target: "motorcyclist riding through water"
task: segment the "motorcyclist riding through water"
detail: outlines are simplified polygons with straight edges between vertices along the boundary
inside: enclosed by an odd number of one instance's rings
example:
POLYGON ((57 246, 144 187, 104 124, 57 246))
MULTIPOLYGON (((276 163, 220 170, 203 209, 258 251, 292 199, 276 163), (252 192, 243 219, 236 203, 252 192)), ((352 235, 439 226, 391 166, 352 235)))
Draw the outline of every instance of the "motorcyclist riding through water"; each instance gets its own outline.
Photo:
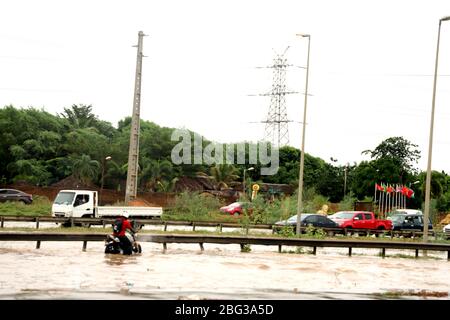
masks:
POLYGON ((134 236, 135 232, 131 222, 128 218, 128 214, 125 213, 121 216, 117 217, 113 224, 113 236, 109 235, 106 241, 105 253, 121 253, 125 255, 131 255, 134 251, 134 253, 138 253, 142 252, 140 244, 137 243, 134 236))

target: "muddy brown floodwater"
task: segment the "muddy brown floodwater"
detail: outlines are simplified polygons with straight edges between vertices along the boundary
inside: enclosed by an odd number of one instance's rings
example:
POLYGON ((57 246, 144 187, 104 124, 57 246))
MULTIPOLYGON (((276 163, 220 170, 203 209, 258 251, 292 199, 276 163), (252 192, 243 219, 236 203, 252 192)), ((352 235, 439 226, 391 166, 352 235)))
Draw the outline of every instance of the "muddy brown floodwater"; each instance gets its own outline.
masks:
MULTIPOLYGON (((308 254, 278 253, 278 247, 252 246, 250 252, 241 254, 239 245, 223 245, 205 244, 205 251, 200 251, 198 245, 182 244, 169 244, 166 253, 162 253, 162 245, 153 243, 142 243, 144 253, 135 256, 105 255, 103 243, 90 241, 86 252, 81 251, 82 242, 42 242, 40 249, 35 249, 35 242, 0 242, 0 298, 5 299, 375 299, 386 298, 386 292, 424 290, 438 292, 447 300, 450 287, 448 280, 450 264, 444 255, 426 259, 415 259, 392 257, 381 258, 377 256, 377 250, 355 249, 352 257, 346 256, 347 249, 318 249, 316 256, 308 254)), ((417 299, 417 296, 403 296, 409 299, 417 299)), ((289 252, 296 248, 283 248, 289 252)))

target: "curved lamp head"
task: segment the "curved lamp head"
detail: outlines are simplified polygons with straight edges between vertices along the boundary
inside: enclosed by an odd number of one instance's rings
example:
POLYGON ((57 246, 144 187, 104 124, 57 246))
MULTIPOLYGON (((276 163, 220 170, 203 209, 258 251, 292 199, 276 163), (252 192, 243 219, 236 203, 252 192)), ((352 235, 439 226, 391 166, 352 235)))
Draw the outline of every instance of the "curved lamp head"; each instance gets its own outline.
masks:
POLYGON ((450 20, 450 16, 448 16, 441 18, 440 21, 445 21, 450 20))
POLYGON ((310 35, 308 34, 296 34, 297 36, 306 37, 310 37, 310 35))

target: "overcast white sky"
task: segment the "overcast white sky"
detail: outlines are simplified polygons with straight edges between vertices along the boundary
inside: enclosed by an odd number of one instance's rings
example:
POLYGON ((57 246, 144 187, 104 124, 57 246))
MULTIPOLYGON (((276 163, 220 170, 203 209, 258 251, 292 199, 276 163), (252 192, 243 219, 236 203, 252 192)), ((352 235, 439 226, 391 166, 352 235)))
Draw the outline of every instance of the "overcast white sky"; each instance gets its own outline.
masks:
MULTIPOLYGON (((140 29, 145 32, 142 90, 141 117, 163 126, 188 128, 218 142, 256 141, 264 137, 264 124, 250 123, 264 120, 267 115, 270 99, 248 95, 269 92, 272 80, 271 69, 257 69, 271 64, 275 51, 281 52, 288 46, 287 58, 291 64, 306 66, 307 40, 294 36, 298 33, 311 33, 310 75, 305 152, 330 162, 330 156, 338 160, 338 164, 358 162, 369 158, 361 155, 362 150, 373 149, 383 140, 392 136, 402 136, 419 145, 422 155, 418 169, 426 170, 436 44, 439 18, 450 15, 450 0, 397 1, 387 0, 365 1, 283 1, 277 0, 180 1, 0 1, 0 7, 0 107, 11 104, 17 107, 44 107, 48 112, 59 113, 73 104, 92 104, 98 117, 116 125, 119 120, 131 115, 136 57, 137 34, 140 29)), ((450 171, 450 20, 442 24, 433 154, 433 169, 450 171)), ((287 99, 288 118, 301 122, 303 114, 303 95, 295 95, 287 99)), ((294 91, 304 92, 305 71, 296 67, 288 71, 287 86, 294 91)), ((290 145, 300 148, 301 124, 293 122, 290 126, 290 145)))

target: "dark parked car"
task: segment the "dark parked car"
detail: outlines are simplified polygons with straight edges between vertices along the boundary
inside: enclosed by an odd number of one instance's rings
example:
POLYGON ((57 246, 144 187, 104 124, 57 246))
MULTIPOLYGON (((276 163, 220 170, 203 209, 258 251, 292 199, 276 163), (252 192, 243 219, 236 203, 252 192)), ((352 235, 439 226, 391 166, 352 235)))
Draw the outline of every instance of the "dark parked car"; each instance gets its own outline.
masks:
MULTIPOLYGON (((393 226, 393 230, 418 230, 423 231, 424 223, 424 216, 421 214, 410 214, 403 213, 399 214, 395 214, 387 219, 392 220, 393 226)), ((433 230, 433 227, 430 218, 429 221, 429 230, 433 230)))
POLYGON ((19 190, 13 189, 0 189, 0 202, 13 201, 20 201, 26 204, 31 204, 33 200, 32 194, 28 194, 19 190))
MULTIPOLYGON (((301 215, 301 226, 304 227, 311 225, 317 228, 339 228, 339 225, 325 216, 320 214, 305 213, 301 215)), ((297 214, 288 219, 276 222, 275 225, 278 227, 286 226, 287 225, 291 226, 295 228, 297 224, 297 214)))

